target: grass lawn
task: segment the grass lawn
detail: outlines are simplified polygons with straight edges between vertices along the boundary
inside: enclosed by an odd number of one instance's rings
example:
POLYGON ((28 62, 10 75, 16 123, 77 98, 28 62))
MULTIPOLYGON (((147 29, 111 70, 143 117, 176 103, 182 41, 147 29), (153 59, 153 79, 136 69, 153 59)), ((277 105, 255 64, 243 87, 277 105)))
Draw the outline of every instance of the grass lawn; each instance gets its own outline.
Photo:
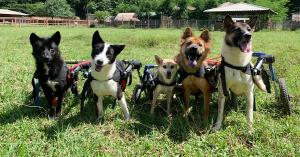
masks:
MULTIPOLYGON (((289 92, 292 96, 293 116, 284 116, 274 94, 266 94, 256 90, 257 110, 254 114, 254 133, 248 133, 245 115, 245 101, 242 97, 240 101, 239 112, 235 112, 228 104, 226 108, 226 116, 223 127, 219 132, 212 133, 210 130, 217 117, 217 93, 214 93, 210 109, 210 118, 208 124, 204 124, 201 117, 202 109, 202 102, 194 105, 193 115, 196 119, 184 118, 179 114, 174 115, 173 120, 169 120, 161 109, 157 108, 155 116, 150 115, 149 105, 143 103, 133 106, 130 99, 134 85, 139 82, 135 72, 133 85, 128 87, 126 94, 132 117, 131 121, 124 121, 122 112, 118 104, 115 110, 111 108, 112 101, 106 100, 107 107, 105 111, 105 117, 103 122, 96 122, 91 101, 86 104, 84 116, 79 116, 79 100, 68 93, 63 103, 63 117, 55 121, 48 120, 43 112, 39 112, 34 108, 30 108, 24 105, 31 105, 31 80, 35 67, 29 40, 30 33, 34 32, 42 36, 48 36, 59 30, 62 35, 60 49, 65 60, 86 60, 90 58, 92 33, 97 29, 87 28, 45 27, 28 27, 0 26, 0 139, 0 156, 85 156, 96 155, 119 156, 174 156, 178 155, 195 156, 300 156, 300 109, 299 105, 300 95, 300 31, 255 32, 254 37, 254 49, 272 54, 276 57, 275 68, 278 76, 285 77, 289 92)), ((154 63, 154 55, 157 54, 163 57, 173 58, 179 51, 179 39, 184 29, 157 29, 153 30, 131 29, 99 28, 100 33, 105 41, 113 43, 126 43, 126 47, 118 59, 139 59, 143 64, 154 63)), ((210 57, 219 54, 223 32, 212 32, 213 52, 210 57)), ((180 111, 182 107, 177 103, 173 103, 174 110, 180 111)), ((166 107, 163 101, 161 107, 166 107)), ((200 30, 195 33, 200 35, 200 30)))

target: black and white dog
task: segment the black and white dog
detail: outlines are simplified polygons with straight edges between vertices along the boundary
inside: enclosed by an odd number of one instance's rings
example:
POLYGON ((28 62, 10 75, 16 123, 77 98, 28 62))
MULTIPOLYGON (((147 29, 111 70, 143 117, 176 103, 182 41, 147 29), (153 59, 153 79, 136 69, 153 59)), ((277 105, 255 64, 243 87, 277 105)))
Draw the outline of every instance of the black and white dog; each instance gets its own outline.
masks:
POLYGON ((52 37, 43 37, 41 38, 34 33, 30 34, 30 42, 32 46, 33 51, 32 52, 33 57, 34 55, 36 65, 36 69, 34 78, 32 80, 32 84, 34 88, 34 93, 36 93, 38 89, 35 88, 34 83, 36 77, 43 91, 48 103, 50 109, 49 116, 48 114, 49 119, 53 119, 61 115, 61 106, 63 99, 63 95, 70 85, 68 84, 66 79, 67 77, 68 69, 65 64, 65 63, 60 54, 59 45, 61 38, 60 32, 56 32, 52 37))
POLYGON ((114 79, 114 75, 117 70, 117 64, 116 58, 119 53, 124 49, 125 45, 112 45, 104 42, 100 36, 98 31, 96 31, 93 36, 92 43, 92 49, 91 58, 92 56, 91 65, 91 75, 92 79, 90 83, 93 92, 97 99, 96 107, 96 111, 97 119, 103 118, 103 96, 112 96, 116 98, 120 104, 122 109, 124 113, 125 119, 129 119, 130 116, 125 98, 120 86, 119 82, 114 79))

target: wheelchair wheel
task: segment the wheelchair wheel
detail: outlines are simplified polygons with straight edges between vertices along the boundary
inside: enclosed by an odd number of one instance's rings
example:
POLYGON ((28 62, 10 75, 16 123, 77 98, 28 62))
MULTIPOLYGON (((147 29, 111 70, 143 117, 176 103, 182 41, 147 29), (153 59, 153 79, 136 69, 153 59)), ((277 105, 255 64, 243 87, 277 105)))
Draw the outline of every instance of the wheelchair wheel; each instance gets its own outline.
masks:
POLYGON ((134 88, 132 98, 132 102, 135 104, 137 104, 140 99, 142 91, 142 85, 141 84, 137 84, 134 88))
POLYGON ((279 86, 280 98, 279 96, 281 103, 282 107, 283 107, 286 114, 291 115, 292 109, 291 105, 289 101, 290 101, 290 99, 287 89, 285 81, 283 78, 279 78, 278 80, 279 86))

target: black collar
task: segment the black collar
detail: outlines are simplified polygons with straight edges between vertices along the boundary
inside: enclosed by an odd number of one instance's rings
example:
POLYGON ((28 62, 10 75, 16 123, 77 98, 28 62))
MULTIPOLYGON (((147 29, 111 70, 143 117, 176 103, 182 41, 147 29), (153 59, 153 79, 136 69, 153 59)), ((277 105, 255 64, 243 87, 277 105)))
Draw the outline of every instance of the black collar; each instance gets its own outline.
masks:
POLYGON ((242 71, 244 73, 251 75, 252 73, 252 67, 250 63, 249 62, 246 66, 240 67, 242 66, 236 66, 229 63, 225 61, 224 57, 222 55, 221 65, 226 66, 230 68, 242 71))
POLYGON ((169 86, 175 86, 176 84, 176 79, 172 82, 169 84, 166 83, 162 81, 157 77, 156 76, 155 80, 154 80, 156 85, 160 84, 158 85, 169 86))

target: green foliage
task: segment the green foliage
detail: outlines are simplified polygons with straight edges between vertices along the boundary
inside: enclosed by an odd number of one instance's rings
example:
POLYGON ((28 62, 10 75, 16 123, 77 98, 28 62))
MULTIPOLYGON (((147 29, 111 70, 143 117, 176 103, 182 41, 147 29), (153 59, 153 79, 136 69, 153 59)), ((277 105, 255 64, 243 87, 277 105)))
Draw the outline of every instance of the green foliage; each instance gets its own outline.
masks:
POLYGON ((272 19, 277 21, 281 21, 285 19, 287 15, 288 9, 286 6, 288 1, 289 0, 255 0, 254 3, 254 4, 259 5, 270 8, 279 14, 273 16, 272 19))
POLYGON ((44 3, 40 2, 39 2, 32 4, 28 3, 24 4, 11 4, 7 7, 13 10, 20 11, 26 13, 30 15, 39 16, 47 16, 46 8, 45 7, 44 3))
POLYGON ((74 17, 74 13, 73 13, 71 8, 69 4, 68 4, 66 0, 47 0, 45 3, 46 11, 48 16, 53 17, 74 17))
POLYGON ((101 22, 105 20, 106 18, 110 16, 110 13, 107 11, 96 11, 95 14, 96 17, 99 22, 101 22))

